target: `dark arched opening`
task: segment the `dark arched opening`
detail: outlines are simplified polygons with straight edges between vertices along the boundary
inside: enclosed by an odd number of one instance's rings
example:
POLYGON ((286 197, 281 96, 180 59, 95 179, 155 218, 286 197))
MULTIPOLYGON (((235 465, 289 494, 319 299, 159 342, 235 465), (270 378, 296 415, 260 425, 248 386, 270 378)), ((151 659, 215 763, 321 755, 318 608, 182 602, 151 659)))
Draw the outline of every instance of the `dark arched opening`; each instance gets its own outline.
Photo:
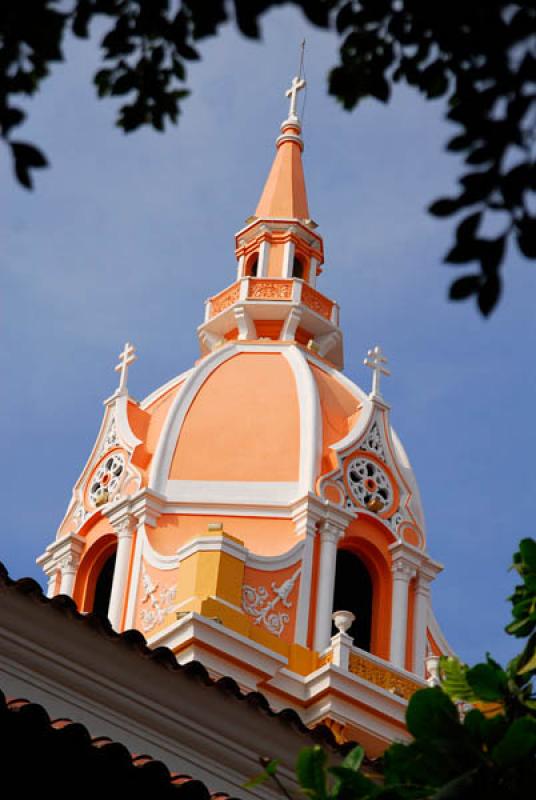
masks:
POLYGON ((252 255, 247 263, 246 270, 246 275, 252 277, 256 277, 258 272, 258 254, 252 255))
MULTIPOLYGON (((355 646, 370 652, 371 640, 372 602, 372 582, 367 568, 358 556, 348 550, 340 549, 337 553, 335 586, 333 608, 334 612, 343 610, 352 612, 357 617, 347 633, 354 639, 355 646)), ((332 633, 336 634, 337 630, 333 627, 332 633)))
POLYGON ((302 261, 298 257, 294 257, 292 273, 293 278, 303 279, 304 270, 302 261))
POLYGON ((94 598, 92 612, 107 619, 111 593, 116 557, 114 552, 105 562, 96 580, 94 598))

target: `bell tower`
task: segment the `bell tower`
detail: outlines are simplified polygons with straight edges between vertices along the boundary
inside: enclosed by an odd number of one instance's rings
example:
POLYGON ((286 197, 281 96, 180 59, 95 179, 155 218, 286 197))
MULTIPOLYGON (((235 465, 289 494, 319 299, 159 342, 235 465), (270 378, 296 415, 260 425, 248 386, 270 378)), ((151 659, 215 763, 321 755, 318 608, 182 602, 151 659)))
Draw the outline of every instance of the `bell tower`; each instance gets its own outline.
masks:
POLYGON ((286 94, 290 99, 289 114, 281 125, 281 132, 276 141, 276 154, 254 215, 246 219, 246 226, 235 235, 235 253, 237 261, 236 282, 207 300, 204 323, 198 329, 202 353, 206 354, 230 340, 249 341, 270 339, 301 344, 325 357, 339 369, 343 366, 342 334, 339 325, 339 309, 336 303, 317 290, 316 283, 324 262, 323 240, 316 230, 318 225, 310 218, 302 159, 304 145, 301 133, 301 124, 296 109, 298 92, 305 88, 305 79, 295 78, 286 94))

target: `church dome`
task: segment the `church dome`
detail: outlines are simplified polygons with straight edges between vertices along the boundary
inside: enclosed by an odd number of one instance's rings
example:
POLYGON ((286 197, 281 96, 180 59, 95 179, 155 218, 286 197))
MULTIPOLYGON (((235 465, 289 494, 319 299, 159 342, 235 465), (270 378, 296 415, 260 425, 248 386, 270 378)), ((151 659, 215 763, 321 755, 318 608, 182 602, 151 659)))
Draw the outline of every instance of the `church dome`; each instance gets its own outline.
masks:
POLYGON ((344 352, 338 305, 316 286, 324 263, 323 241, 310 215, 303 172, 301 126, 296 111, 296 94, 306 83, 298 77, 292 83, 290 112, 276 141, 276 155, 256 210, 235 237, 236 271, 233 282, 206 301, 204 317, 197 330, 201 356, 194 366, 138 402, 128 394, 128 369, 137 358, 128 342, 119 358, 119 387, 107 401, 101 427, 55 540, 39 559, 49 579, 49 594, 70 594, 83 612, 106 612, 115 630, 140 629, 153 646, 167 645, 182 664, 197 658, 215 675, 232 675, 244 689, 267 692, 271 700, 302 709, 311 725, 327 716, 348 737, 364 738, 375 753, 404 730, 402 700, 424 685, 430 660, 450 651, 432 614, 429 586, 442 567, 427 554, 422 504, 410 462, 390 423, 390 408, 379 387, 389 372, 380 347, 370 349, 364 363, 372 372, 371 392, 365 392, 343 374, 344 352), (317 699, 302 707, 304 696, 317 699))

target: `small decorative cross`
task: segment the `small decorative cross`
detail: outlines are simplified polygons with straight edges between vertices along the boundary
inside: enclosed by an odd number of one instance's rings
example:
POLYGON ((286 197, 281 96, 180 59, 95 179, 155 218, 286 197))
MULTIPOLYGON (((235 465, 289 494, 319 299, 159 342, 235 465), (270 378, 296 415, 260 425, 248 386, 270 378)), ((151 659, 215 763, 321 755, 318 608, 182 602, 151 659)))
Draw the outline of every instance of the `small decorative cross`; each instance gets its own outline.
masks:
POLYGON ((137 356, 135 354, 135 349, 133 345, 128 342, 124 345, 124 350, 118 355, 119 362, 115 368, 115 372, 120 372, 120 378, 118 387, 115 394, 122 395, 127 393, 127 389, 128 367, 137 360, 137 356))
POLYGON ((372 392, 371 396, 381 398, 380 385, 380 377, 382 374, 386 376, 390 376, 390 371, 386 369, 385 365, 387 361, 380 347, 378 345, 368 351, 367 356, 364 360, 364 365, 367 366, 373 370, 372 392))
POLYGON ((286 96, 290 98, 290 106, 288 120, 298 120, 297 112, 296 111, 297 95, 298 91, 302 90, 306 85, 306 80, 294 76, 291 87, 285 92, 286 96))

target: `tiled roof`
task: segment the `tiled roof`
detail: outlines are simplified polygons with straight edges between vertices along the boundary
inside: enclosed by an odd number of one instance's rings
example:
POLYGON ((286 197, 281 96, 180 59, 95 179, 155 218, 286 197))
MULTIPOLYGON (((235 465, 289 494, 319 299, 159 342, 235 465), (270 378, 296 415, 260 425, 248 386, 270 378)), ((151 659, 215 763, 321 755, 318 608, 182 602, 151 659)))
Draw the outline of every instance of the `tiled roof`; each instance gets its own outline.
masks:
POLYGON ((348 751, 356 743, 349 743, 342 746, 337 744, 331 731, 324 725, 319 725, 312 729, 307 727, 294 709, 288 708, 276 712, 270 706, 265 696, 259 692, 244 693, 231 676, 213 680, 200 662, 193 661, 181 666, 171 650, 165 647, 149 648, 145 638, 138 630, 133 629, 120 633, 115 632, 107 619, 91 613, 83 614, 79 613, 73 600, 65 595, 58 595, 52 598, 47 598, 39 584, 31 578, 11 579, 4 565, 0 561, 0 596, 3 591, 14 591, 27 597, 29 601, 47 605, 52 613, 60 613, 64 615, 67 624, 76 624, 90 628, 114 642, 117 646, 131 651, 134 657, 151 660, 157 667, 177 672, 190 679, 201 683, 211 690, 230 695, 256 709, 261 714, 275 719, 304 735, 304 746, 310 745, 314 742, 327 746, 342 754, 348 751))
POLYGON ((120 791, 122 796, 126 791, 147 792, 149 797, 171 797, 183 800, 228 800, 229 795, 220 792, 211 793, 204 784, 188 775, 171 773, 165 765, 147 755, 133 755, 121 744, 106 737, 92 737, 84 725, 65 719, 51 720, 43 707, 23 699, 6 700, 0 691, 0 737, 2 742, 1 777, 4 786, 12 785, 19 796, 27 797, 32 790, 41 794, 47 789, 60 797, 75 793, 102 792, 120 791))

